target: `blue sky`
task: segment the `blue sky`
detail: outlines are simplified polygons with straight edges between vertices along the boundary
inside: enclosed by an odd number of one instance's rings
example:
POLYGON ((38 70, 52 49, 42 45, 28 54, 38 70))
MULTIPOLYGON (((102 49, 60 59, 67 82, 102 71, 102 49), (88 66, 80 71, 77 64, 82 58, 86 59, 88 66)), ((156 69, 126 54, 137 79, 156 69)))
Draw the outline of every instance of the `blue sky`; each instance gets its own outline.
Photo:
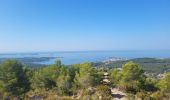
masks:
POLYGON ((170 50, 170 0, 0 0, 0 52, 20 52, 43 51, 75 51, 98 50, 170 50))

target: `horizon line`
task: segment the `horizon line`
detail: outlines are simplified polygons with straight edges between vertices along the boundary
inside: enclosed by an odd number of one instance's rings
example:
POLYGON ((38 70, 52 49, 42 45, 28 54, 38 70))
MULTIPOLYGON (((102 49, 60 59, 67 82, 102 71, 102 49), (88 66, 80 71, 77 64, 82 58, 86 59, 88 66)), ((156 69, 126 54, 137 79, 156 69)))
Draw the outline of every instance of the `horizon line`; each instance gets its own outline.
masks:
POLYGON ((119 51, 170 51, 170 50, 57 50, 59 51, 55 50, 49 51, 43 50, 41 51, 11 51, 3 52, 5 51, 0 52, 0 54, 11 54, 24 53, 49 53, 62 52, 106 52, 119 51))

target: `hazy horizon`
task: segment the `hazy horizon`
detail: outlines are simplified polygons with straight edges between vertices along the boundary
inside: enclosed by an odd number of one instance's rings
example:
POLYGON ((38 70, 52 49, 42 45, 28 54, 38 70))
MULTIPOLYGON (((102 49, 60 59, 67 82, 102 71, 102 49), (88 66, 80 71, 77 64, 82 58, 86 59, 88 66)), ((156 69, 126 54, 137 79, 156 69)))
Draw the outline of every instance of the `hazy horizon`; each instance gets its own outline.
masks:
POLYGON ((18 54, 22 53, 20 54, 34 53, 62 53, 67 52, 65 53, 69 52, 67 53, 72 52, 70 53, 76 52, 74 53, 79 52, 170 52, 170 50, 75 50, 65 51, 67 50, 59 51, 56 50, 52 51, 12 51, 0 52, 0 54, 18 54))

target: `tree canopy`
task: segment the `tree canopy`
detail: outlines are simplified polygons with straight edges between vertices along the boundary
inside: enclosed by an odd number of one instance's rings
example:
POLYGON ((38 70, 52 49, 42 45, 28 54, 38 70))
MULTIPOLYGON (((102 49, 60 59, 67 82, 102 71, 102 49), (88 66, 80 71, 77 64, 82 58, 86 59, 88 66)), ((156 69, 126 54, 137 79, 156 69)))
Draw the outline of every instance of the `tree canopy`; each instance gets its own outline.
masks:
POLYGON ((4 62, 0 65, 0 88, 2 92, 7 94, 8 95, 12 95, 16 96, 21 95, 27 92, 28 90, 29 92, 30 87, 30 83, 26 73, 26 69, 24 68, 22 64, 16 61, 10 60, 8 60, 4 62))
POLYGON ((17 98, 18 99, 44 98, 48 100, 49 99, 60 99, 58 98, 64 99, 65 97, 69 98, 73 97, 79 99, 90 99, 94 100, 102 98, 104 100, 110 100, 112 97, 111 92, 111 88, 118 88, 123 91, 127 93, 132 97, 137 97, 136 99, 140 98, 143 99, 150 98, 154 99, 161 98, 169 98, 170 88, 170 73, 168 72, 162 75, 163 76, 159 79, 154 78, 145 76, 144 72, 139 65, 131 61, 122 65, 121 69, 112 68, 114 69, 104 69, 104 71, 100 69, 93 67, 91 63, 76 64, 68 66, 63 65, 60 60, 57 60, 55 64, 50 65, 36 69, 31 69, 25 66, 17 61, 13 60, 8 60, 0 64, 0 99, 8 98, 11 99, 17 98), (108 79, 112 83, 106 86, 102 83, 103 77, 105 70, 108 71, 108 79))

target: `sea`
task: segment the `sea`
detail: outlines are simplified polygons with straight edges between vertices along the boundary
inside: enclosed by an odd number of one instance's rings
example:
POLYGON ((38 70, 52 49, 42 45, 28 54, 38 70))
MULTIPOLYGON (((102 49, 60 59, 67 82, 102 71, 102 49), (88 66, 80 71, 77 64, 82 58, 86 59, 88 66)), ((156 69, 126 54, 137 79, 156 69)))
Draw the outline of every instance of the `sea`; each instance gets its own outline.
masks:
POLYGON ((33 63, 42 64, 53 64, 57 58, 61 60, 63 64, 69 65, 70 64, 74 64, 86 62, 98 62, 113 58, 113 57, 130 59, 137 58, 146 58, 144 57, 151 58, 158 58, 162 59, 166 58, 170 58, 170 50, 164 51, 159 50, 156 51, 152 50, 154 51, 149 50, 151 51, 72 51, 54 52, 37 52, 19 53, 0 53, 0 58, 27 58, 25 57, 34 58, 38 58, 36 59, 43 57, 54 57, 46 61, 36 62, 33 63))

